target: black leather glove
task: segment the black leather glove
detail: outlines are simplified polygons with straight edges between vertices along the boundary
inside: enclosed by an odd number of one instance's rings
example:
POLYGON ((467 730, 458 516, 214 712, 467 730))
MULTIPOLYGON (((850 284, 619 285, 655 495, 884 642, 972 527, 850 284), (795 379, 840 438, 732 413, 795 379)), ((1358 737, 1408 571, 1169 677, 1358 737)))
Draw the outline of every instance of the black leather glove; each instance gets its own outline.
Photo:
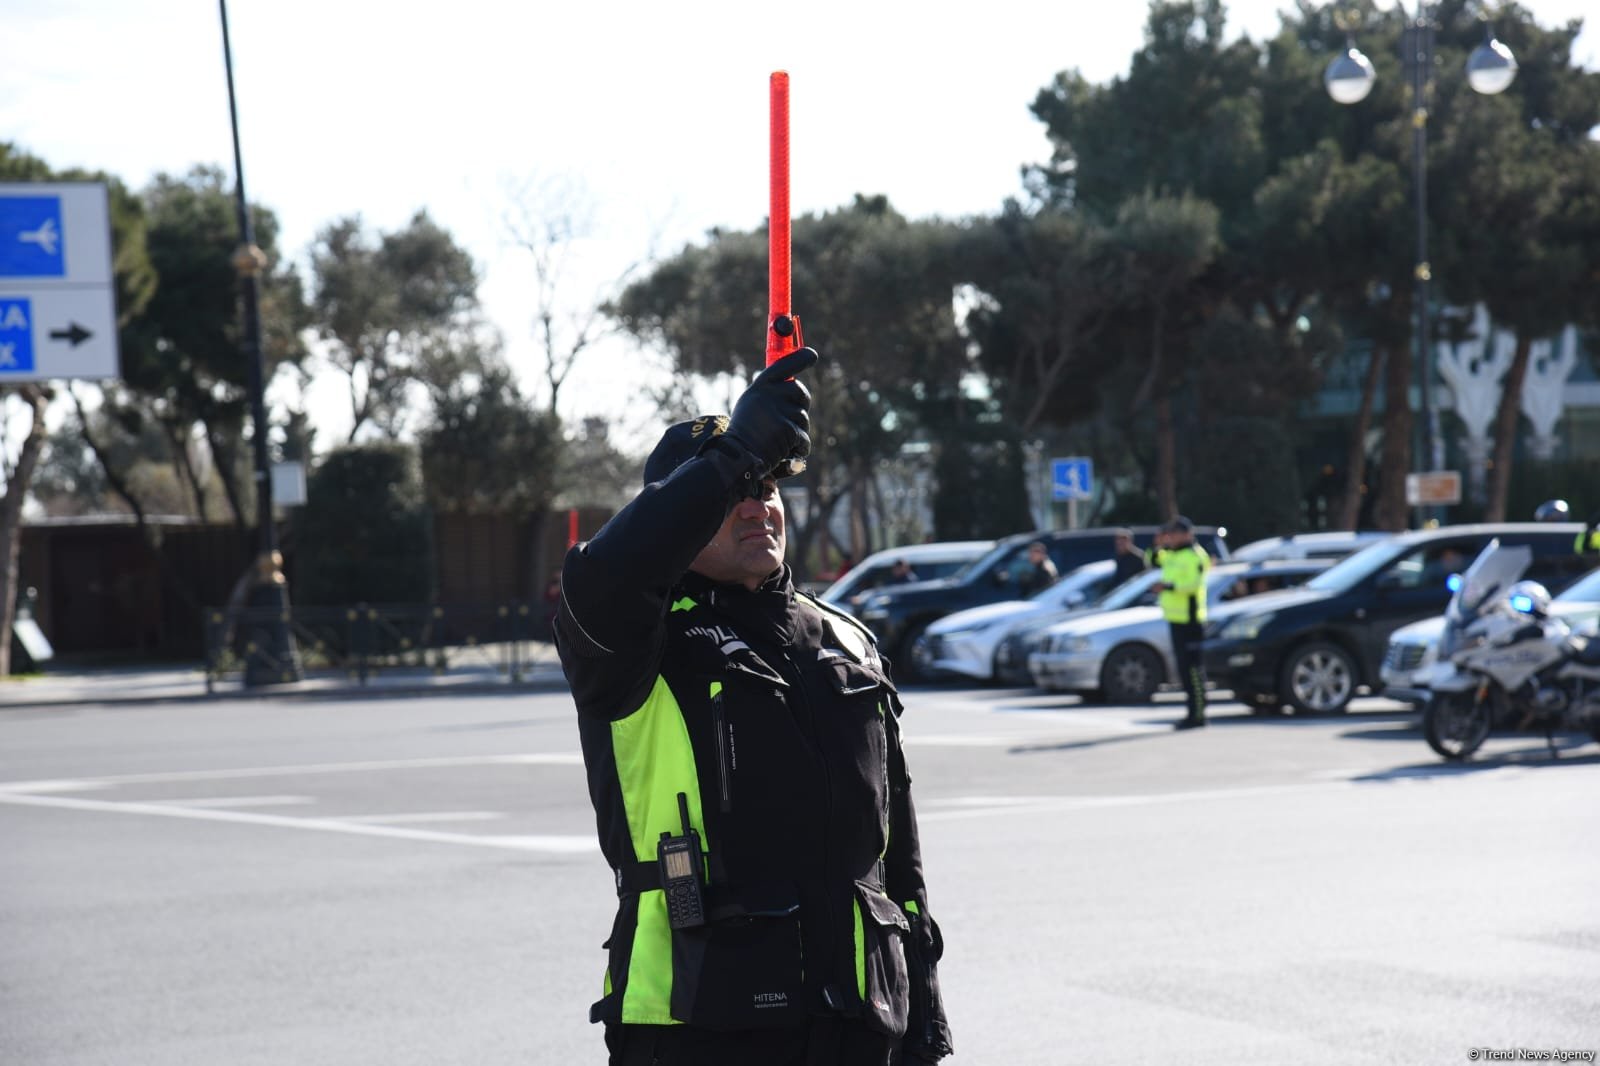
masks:
POLYGON ((708 441, 707 446, 726 450, 735 449, 751 461, 744 475, 749 484, 740 487, 746 491, 757 492, 759 482, 786 460, 803 459, 810 453, 809 414, 810 393, 796 376, 817 363, 819 356, 815 349, 804 347, 783 357, 758 374, 736 403, 726 431, 708 441))

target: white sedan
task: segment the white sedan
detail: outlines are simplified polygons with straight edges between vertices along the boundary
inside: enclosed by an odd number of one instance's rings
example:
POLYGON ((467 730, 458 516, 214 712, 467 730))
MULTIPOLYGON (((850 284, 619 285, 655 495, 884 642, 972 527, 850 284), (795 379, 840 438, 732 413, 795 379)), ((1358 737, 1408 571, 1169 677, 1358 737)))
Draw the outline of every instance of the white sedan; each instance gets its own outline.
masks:
POLYGON ((1056 620, 1097 601, 1115 577, 1115 563, 1107 560, 1087 564, 1069 572, 1053 585, 1026 599, 987 604, 951 614, 930 624, 914 646, 912 654, 919 675, 926 677, 955 674, 986 681, 996 677, 996 652, 1004 638, 1019 626, 1042 623, 1046 618, 1056 620))
MULTIPOLYGON (((1029 667, 1037 686, 1050 690, 1074 692, 1120 704, 1148 702, 1161 685, 1176 679, 1169 627, 1155 603, 1157 594, 1153 587, 1143 595, 1141 605, 1069 619, 1045 630, 1038 650, 1029 655, 1029 667)), ((1329 559, 1217 565, 1207 579, 1208 614, 1214 622, 1249 607, 1242 603, 1236 608, 1232 603, 1258 593, 1294 587, 1329 566, 1329 559)))

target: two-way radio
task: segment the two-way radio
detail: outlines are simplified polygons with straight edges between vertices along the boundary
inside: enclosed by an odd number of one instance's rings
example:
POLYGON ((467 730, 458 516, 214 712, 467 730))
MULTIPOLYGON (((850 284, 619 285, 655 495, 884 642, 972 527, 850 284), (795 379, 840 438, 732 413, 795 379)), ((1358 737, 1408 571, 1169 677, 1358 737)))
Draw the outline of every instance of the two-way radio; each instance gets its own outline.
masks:
POLYGON ((682 832, 678 837, 662 831, 658 847, 658 862, 667 905, 670 928, 677 929, 703 925, 706 921, 701 871, 703 862, 699 833, 691 827, 686 794, 680 791, 677 796, 682 832))

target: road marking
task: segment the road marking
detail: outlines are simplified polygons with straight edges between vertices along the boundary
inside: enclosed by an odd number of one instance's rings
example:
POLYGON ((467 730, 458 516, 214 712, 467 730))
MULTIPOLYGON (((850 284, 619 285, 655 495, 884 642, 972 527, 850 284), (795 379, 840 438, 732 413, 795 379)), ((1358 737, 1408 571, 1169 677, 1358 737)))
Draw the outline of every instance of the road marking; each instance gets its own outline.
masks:
POLYGON ((1109 721, 1090 720, 1083 723, 1086 728, 1075 732, 1070 726, 1044 733, 1036 732, 1023 734, 983 733, 905 734, 904 741, 908 746, 941 747, 1033 747, 1057 744, 1075 736, 1094 735, 1132 736, 1150 734, 1169 734, 1173 731, 1170 721, 1147 725, 1109 721))
POLYGON ((555 752, 502 755, 446 757, 238 768, 223 770, 201 770, 123 775, 111 775, 78 781, 58 780, 0 782, 0 793, 31 793, 88 790, 123 784, 239 779, 265 777, 491 765, 582 765, 581 752, 555 752))
POLYGON ((317 802, 313 797, 300 795, 268 795, 264 796, 227 796, 192 798, 185 797, 146 799, 141 801, 152 805, 203 808, 260 807, 306 805, 317 802))
POLYGON ((441 811, 362 815, 355 816, 343 815, 336 820, 347 823, 377 825, 384 824, 413 824, 420 823, 486 821, 497 820, 506 817, 505 812, 487 811, 441 811))
POLYGON ((595 837, 588 835, 542 835, 506 836, 459 834, 352 822, 335 819, 294 818, 260 813, 135 802, 115 802, 69 797, 0 792, 0 804, 5 804, 234 823, 283 828, 532 852, 567 854, 599 851, 595 837))
POLYGON ((1348 781, 1336 782, 1305 782, 1293 784, 1155 793, 1093 796, 1032 797, 1021 803, 989 797, 958 797, 944 801, 954 809, 923 810, 928 801, 919 801, 918 821, 944 821, 1003 814, 1042 813, 1194 802, 1202 800, 1246 798, 1307 792, 1334 791, 1360 787, 1360 782, 1348 781))

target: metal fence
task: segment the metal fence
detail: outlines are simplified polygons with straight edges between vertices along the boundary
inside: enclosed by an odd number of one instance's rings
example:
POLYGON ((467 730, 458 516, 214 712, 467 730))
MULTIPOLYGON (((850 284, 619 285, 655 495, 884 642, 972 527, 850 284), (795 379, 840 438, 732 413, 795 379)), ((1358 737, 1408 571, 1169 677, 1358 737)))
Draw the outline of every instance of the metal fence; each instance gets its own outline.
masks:
POLYGON ((268 662, 266 672, 341 674, 364 685, 379 673, 404 671, 440 674, 468 669, 491 673, 512 684, 528 680, 533 667, 555 662, 547 607, 520 602, 494 605, 415 605, 293 606, 281 613, 271 608, 207 608, 204 614, 206 681, 208 693, 217 681, 243 673, 247 659, 272 654, 257 637, 264 627, 283 621, 290 627, 298 663, 268 662))

